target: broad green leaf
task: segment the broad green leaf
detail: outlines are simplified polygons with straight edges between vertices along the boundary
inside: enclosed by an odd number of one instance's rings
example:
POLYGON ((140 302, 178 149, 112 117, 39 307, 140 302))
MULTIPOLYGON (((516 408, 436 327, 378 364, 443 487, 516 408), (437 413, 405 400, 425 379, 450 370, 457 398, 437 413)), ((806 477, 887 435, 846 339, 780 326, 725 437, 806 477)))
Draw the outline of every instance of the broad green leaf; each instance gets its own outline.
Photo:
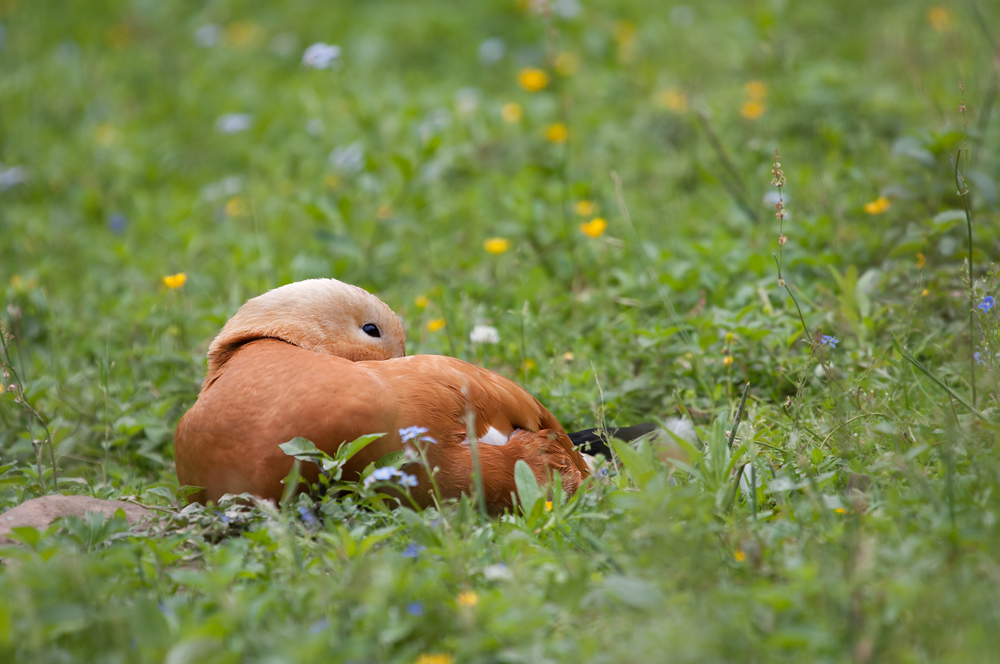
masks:
POLYGON ((613 449, 638 486, 643 489, 656 472, 652 459, 652 455, 642 453, 649 451, 644 441, 640 441, 641 450, 634 448, 629 444, 613 438, 610 442, 613 449))
POLYGON ((385 433, 373 433, 361 437, 349 443, 346 443, 339 448, 334 456, 334 460, 345 462, 349 460, 358 453, 370 444, 375 441, 386 435, 385 433))
POLYGON ((518 460, 515 464, 514 476, 518 494, 518 499, 525 514, 530 514, 541 498, 542 494, 534 475, 527 463, 522 460, 518 460))

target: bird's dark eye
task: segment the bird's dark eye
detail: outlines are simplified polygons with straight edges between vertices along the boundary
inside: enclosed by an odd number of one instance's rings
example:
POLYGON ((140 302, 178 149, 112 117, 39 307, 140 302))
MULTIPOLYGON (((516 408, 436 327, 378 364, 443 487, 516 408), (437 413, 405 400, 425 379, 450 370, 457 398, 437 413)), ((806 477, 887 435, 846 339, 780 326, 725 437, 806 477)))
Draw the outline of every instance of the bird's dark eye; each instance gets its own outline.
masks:
POLYGON ((365 333, 371 337, 376 338, 380 338, 381 334, 379 329, 375 324, 368 323, 363 326, 362 329, 365 333))

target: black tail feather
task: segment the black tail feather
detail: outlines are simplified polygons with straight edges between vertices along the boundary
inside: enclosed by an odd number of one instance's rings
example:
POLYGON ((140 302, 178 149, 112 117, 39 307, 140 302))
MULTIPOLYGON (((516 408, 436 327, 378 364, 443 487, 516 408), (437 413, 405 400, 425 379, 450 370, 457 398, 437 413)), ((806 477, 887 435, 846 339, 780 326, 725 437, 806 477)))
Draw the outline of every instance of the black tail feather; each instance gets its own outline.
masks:
POLYGON ((657 429, 657 425, 650 423, 643 423, 631 426, 605 429, 601 428, 593 428, 569 433, 568 435, 573 444, 582 452, 593 455, 598 454, 604 455, 606 459, 611 459, 612 452, 608 441, 612 438, 628 441, 634 440, 657 429))

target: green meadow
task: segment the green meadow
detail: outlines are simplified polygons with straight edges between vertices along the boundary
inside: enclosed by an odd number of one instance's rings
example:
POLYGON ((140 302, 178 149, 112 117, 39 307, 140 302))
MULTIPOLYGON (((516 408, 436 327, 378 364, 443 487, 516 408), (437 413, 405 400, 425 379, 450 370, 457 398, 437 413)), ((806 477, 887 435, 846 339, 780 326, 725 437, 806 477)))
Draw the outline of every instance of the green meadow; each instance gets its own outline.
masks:
POLYGON ((123 517, 67 519, 44 531, 20 530, 0 550, 0 662, 382 662, 417 664, 584 662, 997 662, 1000 630, 1000 335, 995 258, 1000 247, 1000 9, 987 1, 492 0, 456 2, 0 0, 0 511, 53 492, 129 501, 153 507, 160 518, 147 528, 130 530, 123 517), (341 499, 306 493, 271 504, 188 507, 174 471, 173 429, 198 396, 210 340, 245 300, 276 286, 313 277, 334 277, 377 293, 406 323, 409 353, 447 354, 487 367, 524 385, 570 430, 653 422, 672 432, 617 446, 602 473, 572 497, 525 490, 517 513, 488 519, 473 498, 427 510, 393 509, 366 487, 351 485, 341 499), (495 340, 469 334, 483 324, 497 329, 495 340))

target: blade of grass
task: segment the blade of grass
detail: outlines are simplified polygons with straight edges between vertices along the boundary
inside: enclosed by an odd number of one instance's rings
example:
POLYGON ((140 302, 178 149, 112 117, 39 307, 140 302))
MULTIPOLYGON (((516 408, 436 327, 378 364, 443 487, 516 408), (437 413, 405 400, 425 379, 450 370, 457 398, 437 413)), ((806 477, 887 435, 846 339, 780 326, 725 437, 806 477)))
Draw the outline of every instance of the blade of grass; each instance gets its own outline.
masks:
POLYGON ((929 369, 902 347, 901 343, 894 333, 890 332, 893 342, 893 346, 900 355, 922 373, 929 378, 949 395, 968 409, 978 417, 985 419, 985 415, 949 386, 933 374, 929 369))

